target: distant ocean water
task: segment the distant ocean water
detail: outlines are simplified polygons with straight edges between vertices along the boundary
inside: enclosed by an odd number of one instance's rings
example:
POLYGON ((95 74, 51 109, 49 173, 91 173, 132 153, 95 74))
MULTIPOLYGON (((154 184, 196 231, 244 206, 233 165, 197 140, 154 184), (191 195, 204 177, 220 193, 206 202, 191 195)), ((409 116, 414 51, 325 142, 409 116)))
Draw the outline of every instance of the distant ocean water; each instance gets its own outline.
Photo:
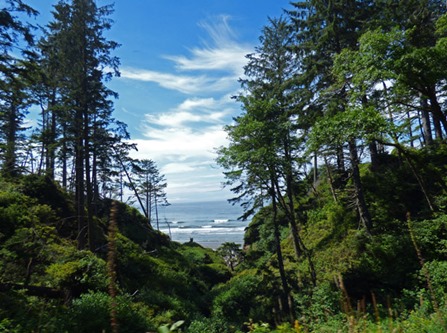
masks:
POLYGON ((174 203, 166 207, 160 207, 159 214, 159 224, 160 230, 171 237, 171 240, 183 243, 188 242, 192 239, 195 242, 207 247, 215 249, 225 242, 233 242, 237 244, 243 245, 244 230, 248 225, 250 221, 242 221, 237 219, 243 214, 242 208, 238 206, 234 206, 225 201, 217 202, 174 203))

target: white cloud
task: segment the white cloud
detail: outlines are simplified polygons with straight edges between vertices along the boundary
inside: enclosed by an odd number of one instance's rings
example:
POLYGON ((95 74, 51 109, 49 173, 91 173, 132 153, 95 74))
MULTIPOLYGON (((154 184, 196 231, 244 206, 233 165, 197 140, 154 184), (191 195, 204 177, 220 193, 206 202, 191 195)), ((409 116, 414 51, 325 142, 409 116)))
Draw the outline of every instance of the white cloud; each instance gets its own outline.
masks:
POLYGON ((233 76, 225 77, 201 75, 190 75, 190 76, 159 72, 150 70, 132 68, 128 67, 126 68, 122 68, 120 77, 122 78, 155 83, 166 89, 173 90, 186 94, 197 94, 223 92, 234 87, 237 82, 238 77, 233 76))
POLYGON ((252 45, 237 43, 235 35, 229 24, 230 16, 221 15, 216 17, 213 22, 207 21, 203 21, 198 24, 206 31, 211 40, 210 44, 204 41, 201 47, 190 48, 190 56, 181 55, 177 56, 164 56, 166 58, 173 61, 178 69, 184 71, 198 70, 215 71, 229 71, 233 77, 237 78, 243 74, 243 68, 246 63, 245 56, 253 51, 252 45))
POLYGON ((196 171, 197 169, 194 165, 190 165, 186 163, 176 163, 172 162, 174 163, 169 163, 163 166, 161 170, 162 175, 163 174, 171 174, 191 172, 196 171))
MULTIPOLYGON (((185 100, 177 106, 166 112, 155 114, 146 114, 145 119, 150 128, 154 126, 160 126, 172 128, 179 128, 197 123, 201 123, 201 125, 209 125, 224 124, 227 117, 235 112, 235 103, 226 95, 220 99, 210 98, 189 98, 185 100)), ((149 128, 145 128, 145 133, 149 128)))
POLYGON ((212 48, 208 47, 204 48, 195 48, 191 50, 192 57, 180 56, 167 56, 166 58, 175 62, 177 68, 184 71, 199 70, 217 70, 230 71, 233 73, 232 77, 237 77, 243 74, 243 67, 246 63, 245 55, 249 53, 250 49, 235 43, 233 45, 229 45, 212 48))
POLYGON ((176 109, 180 110, 188 111, 200 108, 211 108, 217 103, 215 99, 213 98, 200 98, 194 97, 196 98, 189 98, 182 102, 176 109))
POLYGON ((189 158, 200 158, 215 159, 214 149, 225 144, 227 135, 220 125, 208 127, 199 131, 195 131, 190 128, 165 128, 159 129, 148 126, 145 134, 148 139, 133 140, 138 146, 138 152, 132 154, 139 158, 148 158, 149 155, 153 160, 183 161, 189 158))
POLYGON ((187 123, 204 121, 204 117, 200 115, 191 113, 192 112, 186 112, 182 111, 180 112, 170 113, 156 114, 158 115, 150 114, 145 115, 147 121, 151 124, 161 126, 180 127, 187 123))
POLYGON ((243 68, 246 63, 245 56, 253 51, 253 47, 247 44, 236 42, 235 36, 228 23, 230 17, 226 16, 219 16, 214 22, 204 21, 200 25, 211 39, 210 43, 205 42, 199 47, 194 47, 189 49, 190 55, 172 55, 164 56, 164 58, 173 61, 176 70, 184 72, 189 71, 189 75, 181 74, 175 71, 168 73, 145 69, 125 67, 120 70, 122 78, 156 83, 166 89, 174 90, 186 94, 206 94, 219 92, 224 93, 239 86, 237 81, 243 74, 243 68))
POLYGON ((146 114, 140 126, 144 139, 134 140, 138 147, 138 152, 131 153, 133 158, 150 158, 157 162, 161 173, 165 175, 168 183, 167 191, 169 200, 190 200, 194 197, 205 199, 228 199, 229 193, 221 188, 223 177, 215 162, 216 157, 215 148, 227 145, 227 135, 223 127, 237 111, 238 105, 230 98, 239 87, 238 79, 243 73, 243 67, 246 62, 245 55, 253 51, 250 46, 236 42, 235 35, 228 23, 230 17, 222 16, 215 22, 208 21, 199 23, 206 32, 211 42, 203 42, 201 46, 190 48, 188 55, 178 55, 164 57, 174 62, 176 72, 164 73, 158 71, 126 68, 121 71, 121 76, 128 79, 157 83, 161 87, 190 95, 180 103, 161 112, 146 114))

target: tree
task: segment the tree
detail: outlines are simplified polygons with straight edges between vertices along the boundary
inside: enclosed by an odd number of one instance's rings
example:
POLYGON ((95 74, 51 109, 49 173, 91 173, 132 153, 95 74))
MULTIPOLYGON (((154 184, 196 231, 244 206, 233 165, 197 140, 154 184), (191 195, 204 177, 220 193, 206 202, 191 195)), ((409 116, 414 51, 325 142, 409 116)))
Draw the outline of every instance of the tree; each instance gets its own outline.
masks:
POLYGON ((20 141, 23 141, 23 122, 26 115, 26 110, 30 103, 25 74, 25 58, 19 59, 17 55, 20 52, 24 58, 32 53, 26 48, 31 46, 33 42, 33 37, 31 33, 31 27, 27 24, 23 22, 15 15, 18 13, 24 13, 28 15, 37 15, 36 11, 20 1, 10 0, 5 2, 4 7, 0 9, 0 127, 1 131, 0 135, 1 143, 0 156, 2 163, 2 173, 6 176, 14 176, 18 174, 19 170, 17 162, 17 156, 19 153, 20 141), (24 48, 20 48, 21 42, 24 48))
MULTIPOLYGON (((279 206, 286 214, 290 226, 296 257, 300 258, 303 254, 308 258, 311 269, 311 273, 313 284, 316 279, 310 256, 300 236, 299 225, 295 212, 295 198, 297 194, 297 183, 300 176, 300 169, 304 166, 303 151, 303 145, 309 126, 308 116, 304 111, 300 92, 302 88, 299 78, 301 74, 300 69, 300 59, 293 53, 293 31, 287 19, 270 19, 270 24, 263 29, 263 34, 260 39, 261 45, 256 48, 257 53, 247 56, 249 62, 245 67, 245 72, 247 79, 241 80, 243 86, 249 95, 257 99, 269 100, 273 101, 271 110, 258 120, 275 124, 269 132, 271 139, 273 151, 277 159, 275 163, 276 171, 273 182, 275 189, 276 200, 279 206)), ((240 101, 245 104, 250 103, 252 99, 245 99, 240 96, 240 101)))
MULTIPOLYGON (((116 93, 106 88, 105 83, 113 74, 117 74, 118 59, 109 55, 111 51, 117 47, 116 43, 105 39, 103 33, 111 27, 111 22, 107 17, 113 9, 109 6, 97 8, 93 0, 74 0, 70 3, 61 0, 55 7, 54 20, 48 27, 49 31, 46 40, 50 65, 62 70, 59 82, 61 94, 61 105, 64 112, 60 113, 59 118, 63 133, 69 141, 62 146, 63 159, 67 158, 69 153, 73 154, 75 179, 74 184, 78 221, 78 244, 81 249, 87 244, 90 249, 94 248, 92 224, 94 205, 97 196, 97 163, 100 149, 112 149, 109 145, 102 146, 108 136, 107 129, 112 122, 111 114, 114 108, 109 98, 116 97, 116 93), (69 151, 70 146, 73 150, 69 151)), ((65 168, 68 164, 66 160, 62 160, 65 168)))
MULTIPOLYGON (((345 49, 356 50, 358 37, 369 28, 367 23, 372 17, 374 21, 379 12, 373 1, 329 0, 331 1, 310 0, 305 2, 297 2, 292 4, 295 9, 287 11, 296 31, 295 37, 296 43, 294 47, 297 57, 301 58, 302 72, 301 79, 303 83, 304 97, 303 103, 314 113, 312 125, 323 119, 335 117, 341 113, 346 112, 347 102, 347 90, 344 85, 337 89, 333 89, 335 82, 332 70, 334 57, 345 49)), ((358 153, 357 141, 351 136, 348 141, 336 141, 329 139, 326 143, 326 155, 331 149, 337 160, 337 168, 340 173, 345 173, 346 151, 350 166, 355 196, 354 203, 364 227, 369 234, 372 225, 370 214, 364 198, 359 169, 360 160, 358 153)), ((376 151, 375 146, 371 145, 371 151, 376 151)), ((317 126, 313 126, 311 131, 315 132, 317 126)), ((309 155, 316 152, 308 150, 309 155)))
POLYGON ((2 162, 2 172, 5 177, 16 177, 19 173, 18 156, 23 153, 24 143, 25 137, 23 133, 25 129, 23 125, 26 114, 26 108, 30 105, 29 96, 26 89, 26 83, 20 74, 10 72, 5 74, 3 79, 0 83, 0 99, 2 103, 0 106, 0 134, 1 144, 0 155, 2 162))
POLYGON ((240 247, 240 245, 230 242, 224 242, 216 251, 220 254, 231 271, 234 271, 235 267, 243 260, 243 253, 240 247))
POLYGON ((168 186, 164 175, 160 174, 155 162, 148 159, 144 159, 142 160, 136 160, 132 161, 132 165, 135 177, 134 182, 136 187, 136 191, 144 202, 144 208, 143 210, 145 215, 148 220, 149 225, 153 226, 153 220, 156 224, 158 230, 159 228, 159 222, 158 209, 160 205, 163 206, 169 205, 166 196, 165 188, 168 186))
POLYGON ((275 122, 266 120, 271 111, 275 109, 275 101, 258 100, 253 97, 246 97, 244 105, 245 113, 235 119, 235 124, 225 127, 230 141, 229 146, 220 148, 218 152, 219 157, 217 161, 224 169, 228 170, 225 174, 229 185, 237 184, 231 190, 238 195, 233 201, 241 201, 249 199, 243 203, 253 202, 249 209, 251 213, 266 203, 270 203, 272 207, 272 224, 274 228, 275 250, 277 256, 283 295, 284 313, 292 316, 290 297, 290 289, 285 272, 281 244, 278 215, 276 178, 278 174, 276 167, 277 163, 276 148, 274 138, 275 122))

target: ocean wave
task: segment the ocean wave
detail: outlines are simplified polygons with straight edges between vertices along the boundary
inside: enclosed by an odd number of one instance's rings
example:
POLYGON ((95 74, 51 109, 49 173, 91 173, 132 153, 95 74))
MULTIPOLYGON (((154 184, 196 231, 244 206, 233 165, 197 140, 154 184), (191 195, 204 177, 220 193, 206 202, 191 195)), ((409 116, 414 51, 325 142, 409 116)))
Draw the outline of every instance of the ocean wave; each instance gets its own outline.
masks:
MULTIPOLYGON (((217 234, 240 233, 244 233, 245 227, 222 228, 217 228, 210 226, 203 226, 199 228, 196 227, 171 229, 171 234, 202 234, 211 233, 217 234)), ((164 233, 169 234, 169 229, 160 229, 160 231, 164 233)))
POLYGON ((213 222, 216 223, 226 223, 230 221, 230 219, 214 219, 213 222))

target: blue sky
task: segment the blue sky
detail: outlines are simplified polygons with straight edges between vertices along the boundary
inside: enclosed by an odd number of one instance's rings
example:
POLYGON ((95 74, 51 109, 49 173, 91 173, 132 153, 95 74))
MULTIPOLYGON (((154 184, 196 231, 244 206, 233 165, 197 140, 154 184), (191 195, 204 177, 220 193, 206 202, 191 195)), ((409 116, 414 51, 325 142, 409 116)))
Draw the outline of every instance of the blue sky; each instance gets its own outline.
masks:
MULTIPOLYGON (((168 182, 167 193, 169 202, 224 200, 233 197, 229 189, 222 189, 223 174, 216 164, 214 149, 227 143, 223 126, 231 123, 232 118, 240 113, 240 107, 231 97, 239 88, 238 78, 243 77, 243 67, 246 62, 245 55, 254 51, 263 26, 268 23, 268 17, 279 17, 285 8, 291 8, 287 0, 115 0, 115 13, 110 17, 116 22, 106 36, 122 45, 113 53, 121 59, 121 77, 113 79, 108 86, 119 94, 119 99, 115 101, 115 117, 128 124, 131 137, 138 145, 138 152, 132 153, 135 158, 148 158, 155 161, 168 182)), ((50 11, 55 1, 27 0, 29 4, 41 12, 39 22, 47 22, 51 17, 50 11)), ((110 4, 110 1, 99 0, 96 5, 110 4)))

